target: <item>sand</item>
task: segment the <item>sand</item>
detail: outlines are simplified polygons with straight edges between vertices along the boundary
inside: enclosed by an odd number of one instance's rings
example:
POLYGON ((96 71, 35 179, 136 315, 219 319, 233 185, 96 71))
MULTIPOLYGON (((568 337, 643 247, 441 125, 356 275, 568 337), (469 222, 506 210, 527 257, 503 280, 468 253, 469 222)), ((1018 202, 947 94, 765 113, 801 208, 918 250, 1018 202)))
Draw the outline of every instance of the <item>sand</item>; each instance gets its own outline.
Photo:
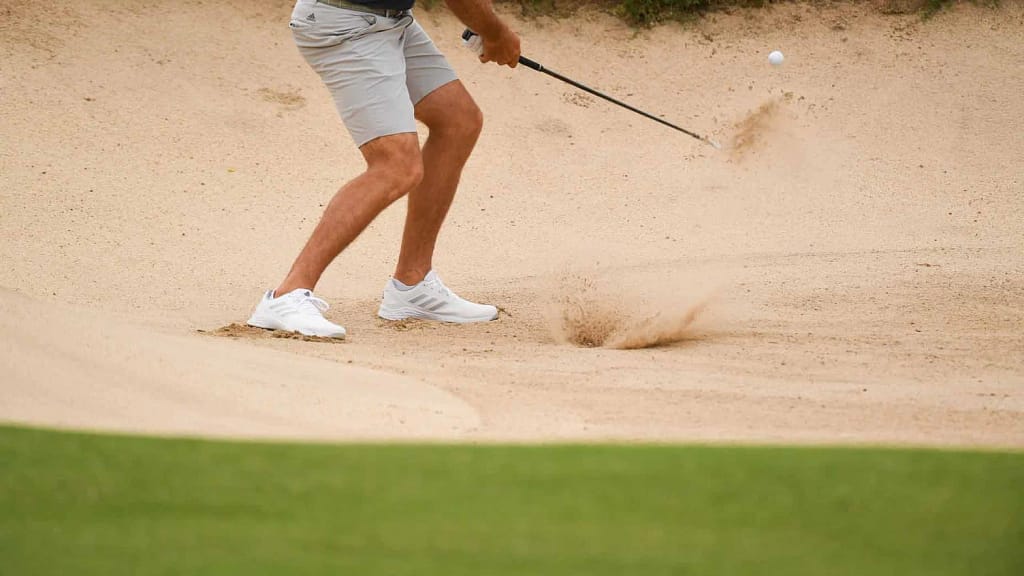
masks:
POLYGON ((584 440, 847 443, 1023 447, 1024 437, 1024 8, 1016 1, 994 10, 960 4, 926 22, 915 16, 880 15, 863 5, 791 5, 708 16, 692 24, 636 32, 593 10, 563 21, 512 18, 528 57, 729 146, 722 152, 533 72, 480 65, 457 45, 461 24, 441 9, 417 15, 486 112, 485 130, 442 236, 435 265, 449 285, 464 295, 502 306, 500 321, 471 327, 377 320, 376 303, 397 256, 405 205, 393 206, 329 269, 317 291, 351 335, 343 344, 284 338, 238 327, 265 289, 278 282, 338 185, 363 167, 324 90, 290 43, 287 2, 151 2, 6 0, 0 14, 0 421, 64 427, 255 438, 555 441, 584 440), (787 55, 779 69, 766 62, 773 48, 787 55))

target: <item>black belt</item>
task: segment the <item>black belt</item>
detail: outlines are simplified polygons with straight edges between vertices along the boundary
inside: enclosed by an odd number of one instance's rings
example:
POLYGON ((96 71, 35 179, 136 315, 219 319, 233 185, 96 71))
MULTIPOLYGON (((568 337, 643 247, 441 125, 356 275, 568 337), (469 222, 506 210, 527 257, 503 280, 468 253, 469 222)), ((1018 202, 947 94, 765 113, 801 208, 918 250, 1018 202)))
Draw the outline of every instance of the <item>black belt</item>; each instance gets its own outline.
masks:
POLYGON ((319 3, 338 8, 368 13, 390 18, 400 18, 411 14, 411 10, 403 10, 383 9, 375 8, 353 2, 349 2, 344 0, 315 0, 319 3))

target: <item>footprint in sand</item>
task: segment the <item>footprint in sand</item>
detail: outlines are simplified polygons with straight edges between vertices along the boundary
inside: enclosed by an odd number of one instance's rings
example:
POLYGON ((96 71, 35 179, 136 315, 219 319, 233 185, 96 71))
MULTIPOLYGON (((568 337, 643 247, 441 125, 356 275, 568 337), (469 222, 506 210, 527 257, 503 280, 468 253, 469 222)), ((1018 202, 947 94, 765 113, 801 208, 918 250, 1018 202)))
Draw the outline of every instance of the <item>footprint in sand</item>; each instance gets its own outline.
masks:
POLYGON ((290 110, 296 110, 302 108, 306 103, 305 97, 301 95, 301 90, 297 89, 280 91, 268 88, 261 88, 258 92, 260 96, 264 101, 280 105, 283 109, 290 110))

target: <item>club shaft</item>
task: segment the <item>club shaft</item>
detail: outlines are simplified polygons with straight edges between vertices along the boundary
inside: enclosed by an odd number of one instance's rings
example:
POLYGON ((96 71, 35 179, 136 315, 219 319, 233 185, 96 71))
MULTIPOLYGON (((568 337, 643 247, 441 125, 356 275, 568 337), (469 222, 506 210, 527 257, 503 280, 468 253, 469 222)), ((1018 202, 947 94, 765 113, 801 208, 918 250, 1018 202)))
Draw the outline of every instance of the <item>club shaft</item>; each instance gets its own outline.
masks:
POLYGON ((671 123, 589 87, 545 67, 539 63, 528 58, 520 56, 519 63, 529 68, 548 75, 577 88, 598 97, 636 113, 702 141, 706 139, 697 134, 671 123))

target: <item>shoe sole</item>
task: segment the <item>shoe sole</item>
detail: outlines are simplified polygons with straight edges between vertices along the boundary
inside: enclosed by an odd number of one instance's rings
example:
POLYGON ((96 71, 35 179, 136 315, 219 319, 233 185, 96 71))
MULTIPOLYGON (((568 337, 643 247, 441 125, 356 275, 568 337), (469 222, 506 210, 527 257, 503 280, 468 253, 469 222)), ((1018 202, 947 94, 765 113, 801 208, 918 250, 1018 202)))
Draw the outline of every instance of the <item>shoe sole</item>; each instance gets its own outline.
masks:
POLYGON ((323 334, 309 333, 298 330, 290 330, 276 322, 271 320, 254 315, 245 323, 249 326, 264 329, 278 331, 284 331, 301 334, 305 336, 338 339, 346 339, 347 332, 323 334))
POLYGON ((378 317, 386 320, 397 321, 412 318, 459 324, 478 323, 493 321, 497 319, 499 314, 496 310, 493 316, 466 318, 459 317, 455 318, 414 308, 386 308, 382 306, 378 312, 378 317))

